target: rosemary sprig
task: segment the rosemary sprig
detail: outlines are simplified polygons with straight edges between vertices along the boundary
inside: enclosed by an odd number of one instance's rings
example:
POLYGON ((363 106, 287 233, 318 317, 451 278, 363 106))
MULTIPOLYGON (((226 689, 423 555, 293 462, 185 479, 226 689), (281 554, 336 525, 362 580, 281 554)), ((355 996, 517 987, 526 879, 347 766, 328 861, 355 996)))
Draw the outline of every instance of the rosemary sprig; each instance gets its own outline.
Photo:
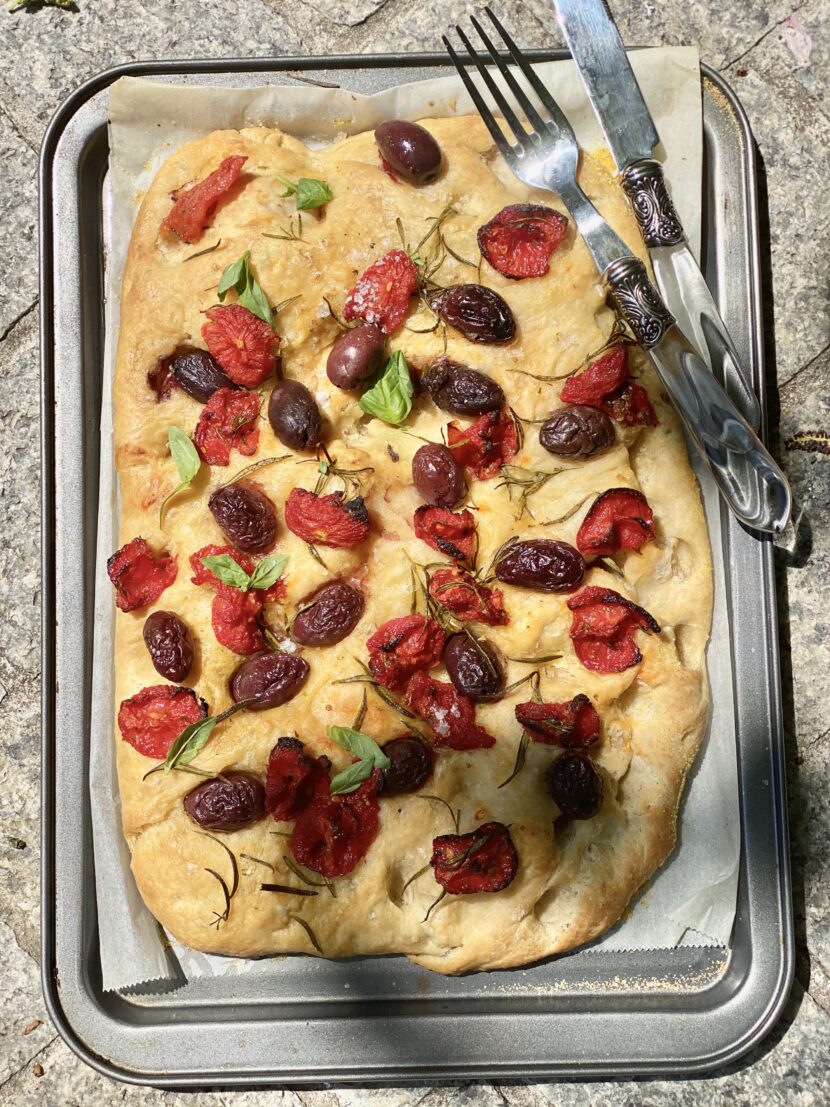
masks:
POLYGON ((441 797, 430 794, 417 794, 411 798, 441 803, 448 811, 453 822, 455 833, 459 835, 460 817, 460 808, 454 811, 450 804, 441 797))
POLYGON ((230 860, 232 868, 232 883, 230 888, 223 877, 211 868, 205 866, 205 870, 216 879, 222 889, 225 899, 225 907, 223 913, 213 912, 214 920, 210 924, 218 929, 222 922, 228 921, 230 910, 231 902, 238 889, 239 883, 239 871, 236 857, 227 845, 213 835, 205 833, 201 836, 206 837, 220 845, 227 854, 230 860))
POLYGON ((509 784, 520 772, 525 765, 527 750, 530 744, 530 738, 527 731, 523 730, 520 739, 513 769, 509 776, 497 786, 499 790, 509 784))
POLYGON ((268 869, 274 874, 276 871, 276 867, 269 862, 244 852, 239 855, 240 859, 245 859, 256 863, 268 869))
POLYGON ((211 253, 218 249, 222 241, 220 238, 216 243, 206 248, 200 250, 184 258, 183 263, 211 253))
POLYGON ((308 886, 315 888, 325 887, 333 898, 337 898, 336 888, 333 882, 329 879, 324 877, 321 881, 316 881, 311 878, 305 873, 301 869, 290 857, 284 855, 283 859, 286 866, 295 876, 308 886))
POLYGON ((576 514, 585 503, 599 495, 599 492, 593 491, 586 496, 581 500, 572 508, 562 515, 553 519, 539 523, 540 526, 547 526, 556 525, 566 521, 576 514))
POLYGON ((303 919, 299 916, 291 914, 288 917, 303 927, 312 944, 319 954, 323 956, 323 950, 311 926, 303 919))
POLYGON ((263 458, 242 469, 229 480, 218 488, 225 488, 238 481, 246 479, 255 472, 265 467, 291 459, 292 455, 287 454, 274 457, 263 458))
POLYGON ((260 886, 260 891, 292 894, 304 897, 318 896, 320 892, 310 889, 301 889, 277 883, 262 883, 260 886))
POLYGON ((271 239, 289 241, 303 241, 303 228, 302 215, 297 213, 297 230, 294 229, 294 217, 290 216, 288 227, 280 227, 281 234, 277 234, 265 232, 261 232, 262 236, 271 239))
POLYGON ((445 897, 447 894, 446 888, 442 890, 438 897, 433 902, 428 909, 422 921, 424 922, 428 921, 429 917, 433 910, 445 897))
POLYGON ((525 512, 533 519, 536 519, 528 506, 528 500, 543 488, 553 477, 569 470, 563 467, 550 471, 539 471, 529 470, 519 466, 505 464, 501 469, 502 478, 495 488, 507 487, 509 498, 513 501, 514 491, 518 491, 518 512, 515 518, 520 519, 525 512))
POLYGON ((403 886, 400 893, 401 899, 406 890, 412 883, 430 870, 431 866, 428 862, 407 880, 403 886))

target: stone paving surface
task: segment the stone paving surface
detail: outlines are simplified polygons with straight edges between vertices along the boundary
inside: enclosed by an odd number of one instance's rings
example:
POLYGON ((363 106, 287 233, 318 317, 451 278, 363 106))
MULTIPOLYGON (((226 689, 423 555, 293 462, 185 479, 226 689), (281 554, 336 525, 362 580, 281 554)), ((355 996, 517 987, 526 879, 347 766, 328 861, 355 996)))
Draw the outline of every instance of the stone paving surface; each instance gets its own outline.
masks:
MULTIPOLYGON (((37 150, 50 115, 68 91, 106 66, 135 59, 436 49, 444 29, 480 6, 459 0, 330 0, 326 5, 299 0, 181 0, 163 5, 146 0, 78 0, 75 13, 40 6, 12 14, 0 9, 0 229, 3 263, 0 269, 0 418, 4 448, 0 460, 0 928, 0 1100, 9 1107, 132 1104, 201 1107, 403 1107, 576 1105, 822 1105, 830 1100, 830 803, 826 781, 830 762, 830 721, 827 716, 830 631, 826 597, 830 574, 830 456, 786 446, 793 435, 830 426, 830 206, 826 199, 830 170, 830 0, 742 0, 611 0, 625 40, 632 44, 698 43, 704 60, 725 73, 749 111, 762 167, 767 349, 770 399, 780 457, 792 480, 801 522, 798 543, 777 555, 798 954, 796 982, 782 1019, 764 1042, 733 1068, 701 1080, 384 1090, 175 1094, 124 1086, 99 1075, 76 1058, 58 1037, 44 1010, 38 976, 38 619, 38 383, 35 214, 37 150)), ((497 6, 523 45, 558 44, 547 0, 505 0, 497 6)))

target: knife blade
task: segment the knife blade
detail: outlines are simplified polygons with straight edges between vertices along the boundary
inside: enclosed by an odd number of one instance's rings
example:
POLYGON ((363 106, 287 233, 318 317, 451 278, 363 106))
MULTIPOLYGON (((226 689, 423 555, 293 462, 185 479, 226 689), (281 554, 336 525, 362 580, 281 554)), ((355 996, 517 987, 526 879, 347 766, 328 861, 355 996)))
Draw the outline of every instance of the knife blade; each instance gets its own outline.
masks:
POLYGON ((748 422, 757 430, 760 425, 760 407, 739 356, 689 245, 664 181, 661 165, 651 156, 660 139, 626 53, 620 34, 604 0, 554 0, 558 21, 617 166, 650 255, 658 287, 679 326, 704 357, 712 373, 723 376, 725 388, 748 422))

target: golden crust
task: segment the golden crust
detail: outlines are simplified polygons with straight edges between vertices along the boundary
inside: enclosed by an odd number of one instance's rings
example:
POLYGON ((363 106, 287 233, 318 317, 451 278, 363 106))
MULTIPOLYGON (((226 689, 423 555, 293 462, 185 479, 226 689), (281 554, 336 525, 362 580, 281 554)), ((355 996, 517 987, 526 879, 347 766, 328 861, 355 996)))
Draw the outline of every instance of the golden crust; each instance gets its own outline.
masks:
MULTIPOLYGON (((312 950, 297 915, 309 922, 327 957, 397 952, 443 974, 520 965, 583 944, 606 930, 674 846, 677 805, 705 728, 708 704, 704 657, 712 606, 711 564, 705 521, 682 436, 650 367, 636 354, 633 360, 659 414, 659 426, 623 432, 614 448, 588 461, 572 463, 533 498, 536 520, 555 519, 595 491, 623 485, 642 488, 655 512, 657 541, 621 559, 626 579, 594 568, 585 580, 621 591, 648 609, 664 629, 659 636, 640 635, 643 663, 618 675, 599 675, 581 668, 570 646, 566 600, 504 586, 510 624, 487 632, 506 656, 561 652, 564 657, 542 673, 543 698, 562 701, 584 691, 599 708, 604 734, 595 758, 605 773, 607 799, 599 816, 553 835, 553 808, 541 778, 555 751, 532 743, 524 770, 507 788, 496 788, 511 772, 521 731, 513 715, 516 697, 478 708, 479 721, 498 738, 493 750, 441 752, 428 791, 462 808, 462 830, 490 818, 508 823, 521 860, 517 878, 501 893, 447 898, 423 921, 438 888, 429 872, 404 890, 405 881, 428 861, 433 836, 451 830, 443 805, 415 795, 383 800, 379 836, 351 875, 336 880, 337 899, 325 892, 293 902, 258 890, 262 879, 291 880, 283 860, 287 844, 270 818, 224 838, 238 858, 239 884, 227 922, 210 926, 223 894, 209 868, 231 877, 227 853, 184 816, 180 799, 195 783, 187 774, 143 776, 151 763, 115 735, 124 824, 137 883, 149 908, 175 938, 199 950, 244 956, 312 950)), ((211 772, 244 767, 261 773, 277 737, 296 732, 312 751, 343 767, 348 756, 324 737, 327 724, 351 722, 361 701, 361 686, 331 684, 354 670, 369 633, 384 620, 410 610, 409 557, 424 564, 436 555, 415 538, 409 521, 419 501, 410 483, 410 461, 419 441, 377 420, 364 420, 352 397, 331 387, 325 375, 326 354, 338 331, 323 298, 339 308, 360 271, 398 243, 397 216, 414 243, 448 204, 457 212, 445 225, 447 239, 459 257, 477 258, 476 229, 507 203, 552 201, 518 182, 504 167, 478 118, 425 120, 444 151, 446 168, 437 182, 416 190, 380 172, 370 132, 313 152, 285 134, 265 129, 213 133, 176 151, 162 167, 141 205, 124 274, 115 385, 116 464, 121 481, 121 543, 139 534, 178 557, 178 578, 154 606, 183 614, 198 645, 189 682, 217 713, 229 704, 227 677, 239 659, 217 643, 210 626, 210 590, 190 584, 189 554, 224 537, 205 506, 211 489, 254 460, 234 453, 229 469, 204 468, 192 487, 172 500, 161 532, 157 507, 178 480, 165 443, 168 425, 194 428, 200 406, 180 391, 158 404, 145 379, 158 360, 183 342, 200 345, 201 313, 214 303, 218 274, 247 248, 271 304, 300 296, 278 316, 285 374, 307 383, 324 413, 329 451, 346 467, 374 466, 367 500, 373 536, 358 550, 327 550, 325 571, 281 523, 278 548, 289 555, 287 611, 325 578, 360 575, 368 601, 356 631, 336 647, 308 652, 312 675, 300 695, 281 709, 235 716, 216 731, 197 762, 211 772), (207 175, 225 156, 246 154, 245 176, 197 246, 186 246, 157 236, 173 190, 207 175), (335 195, 322 216, 304 216, 301 242, 262 237, 289 222, 294 201, 283 199, 275 174, 326 179, 335 195), (218 240, 218 249, 184 261, 218 240)), ((571 227, 547 278, 512 282, 485 266, 483 280, 507 298, 520 325, 517 340, 505 348, 474 345, 449 330, 448 354, 498 379, 521 418, 538 421, 556 407, 559 388, 519 372, 561 377, 607 338, 613 322, 585 247, 571 227)), ((517 519, 506 490, 492 482, 471 482, 481 540, 481 563, 515 531, 572 541, 588 504, 556 527, 517 519)), ((116 703, 159 679, 142 642, 145 611, 116 615, 116 703)), ((581 184, 628 244, 640 244, 637 229, 604 157, 583 157, 581 184)), ((256 479, 281 509, 292 485, 313 486, 314 468, 287 462, 261 470, 256 479)), ((441 337, 402 329, 391 343, 418 366, 442 351, 441 337)), ((398 717, 373 696, 362 728, 381 741, 402 731, 398 717)), ((421 436, 437 441, 447 417, 419 399, 409 424, 421 436)), ((533 470, 553 467, 531 430, 516 462, 533 470)), ((474 270, 448 256, 439 276, 444 284, 476 279, 474 270)), ((257 458, 285 453, 263 419, 257 458)), ((508 680, 525 675, 529 666, 509 662, 508 680)))

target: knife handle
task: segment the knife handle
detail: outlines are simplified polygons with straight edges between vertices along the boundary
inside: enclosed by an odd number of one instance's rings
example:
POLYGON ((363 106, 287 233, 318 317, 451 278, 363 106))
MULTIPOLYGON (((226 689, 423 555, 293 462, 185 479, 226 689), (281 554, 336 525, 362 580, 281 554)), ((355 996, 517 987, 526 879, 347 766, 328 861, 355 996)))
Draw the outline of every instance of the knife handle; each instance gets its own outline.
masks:
POLYGON ((760 406, 726 327, 718 311, 702 273, 686 241, 681 222, 668 192, 660 163, 652 159, 642 159, 630 164, 622 173, 622 185, 630 200, 646 246, 654 252, 651 259, 657 282, 664 298, 670 303, 679 327, 708 361, 710 369, 716 374, 721 374, 727 390, 749 424, 757 431, 761 420, 760 406))
POLYGON ((677 325, 648 278, 644 264, 638 258, 628 257, 614 262, 604 273, 611 297, 640 344, 649 355, 688 432, 710 469, 722 495, 738 518, 754 529, 779 533, 784 529, 790 513, 791 495, 787 480, 759 439, 677 325))

